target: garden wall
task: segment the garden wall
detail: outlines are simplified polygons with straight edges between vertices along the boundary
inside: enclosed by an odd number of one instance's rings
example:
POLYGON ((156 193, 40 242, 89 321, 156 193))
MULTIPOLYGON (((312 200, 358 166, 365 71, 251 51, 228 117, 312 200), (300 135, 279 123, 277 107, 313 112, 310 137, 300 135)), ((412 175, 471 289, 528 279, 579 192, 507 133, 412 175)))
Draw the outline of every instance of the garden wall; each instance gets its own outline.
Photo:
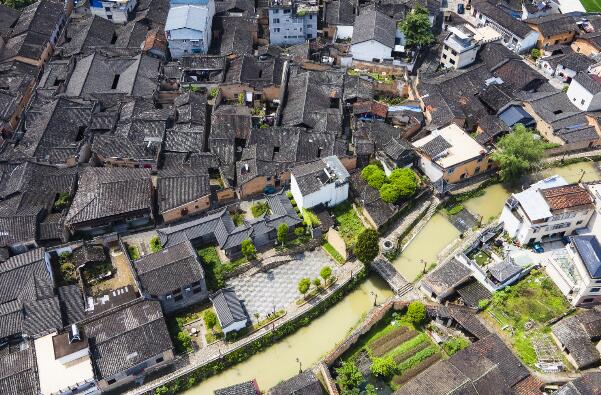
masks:
POLYGON ((343 239, 337 230, 330 228, 327 233, 327 240, 330 245, 343 257, 345 261, 349 258, 348 257, 346 249, 346 245, 343 239))

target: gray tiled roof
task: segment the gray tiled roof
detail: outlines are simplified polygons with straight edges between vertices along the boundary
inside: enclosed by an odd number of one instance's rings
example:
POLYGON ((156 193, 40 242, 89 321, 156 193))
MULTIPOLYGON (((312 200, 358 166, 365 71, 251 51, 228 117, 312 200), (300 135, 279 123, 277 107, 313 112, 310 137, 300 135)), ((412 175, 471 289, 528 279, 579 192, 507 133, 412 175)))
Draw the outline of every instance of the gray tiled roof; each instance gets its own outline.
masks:
POLYGON ((561 386, 557 391, 553 392, 553 395, 580 395, 597 394, 601 393, 601 372, 585 372, 583 375, 561 386))
POLYGON ((331 156, 319 160, 295 167, 291 171, 299 187, 301 193, 306 196, 319 190, 328 182, 328 177, 324 170, 328 165, 331 169, 330 172, 334 172, 337 177, 336 182, 346 182, 350 176, 348 172, 340 162, 337 157, 331 156))
POLYGON ((576 24, 576 19, 573 15, 560 14, 553 14, 531 18, 524 20, 527 24, 535 25, 543 36, 547 38, 551 36, 569 33, 579 33, 579 28, 576 24))
POLYGON ((593 94, 597 94, 597 93, 601 92, 601 81, 598 76, 593 76, 585 72, 579 72, 573 79, 578 82, 581 86, 593 94))
POLYGON ((284 381, 272 388, 266 393, 269 395, 322 395, 325 393, 323 390, 319 381, 312 370, 308 370, 284 381))
POLYGON ((420 148, 423 152, 427 154, 430 158, 434 158, 443 153, 447 150, 453 146, 442 136, 440 135, 429 141, 420 148))
POLYGON ((207 174, 194 172, 179 175, 159 176, 157 183, 157 190, 159 210, 160 213, 176 208, 184 204, 189 203, 199 198, 210 194, 209 178, 207 174))
POLYGON ((35 357, 33 343, 27 343, 25 349, 0 355, 0 393, 4 394, 37 395, 39 392, 39 386, 36 371, 35 357))
POLYGON ((373 40, 378 42, 389 48, 393 48, 395 44, 396 24, 394 20, 386 15, 372 8, 368 9, 363 8, 360 12, 359 15, 355 17, 354 26, 351 44, 357 44, 373 40))
POLYGON ((160 303, 156 301, 149 301, 141 300, 136 303, 110 312, 84 324, 84 332, 90 341, 91 356, 98 379, 104 379, 133 367, 147 360, 173 348, 163 316, 160 303))
POLYGON ((220 389, 214 390, 214 395, 259 395, 260 391, 257 384, 255 380, 252 380, 238 384, 237 384, 220 389))
POLYGON ((432 290, 438 295, 446 294, 447 293, 460 284, 468 279, 471 275, 471 271, 455 258, 454 258, 439 266, 433 271, 426 275, 422 283, 432 290))
POLYGON ((500 8, 492 4, 486 0, 481 0, 473 4, 474 9, 478 11, 512 33, 521 38, 524 38, 533 31, 528 25, 520 20, 514 18, 500 8))
POLYGON ((326 3, 325 18, 326 23, 330 25, 337 25, 350 26, 354 25, 355 20, 354 7, 354 0, 334 0, 326 3))
POLYGON ((152 187, 150 177, 150 170, 146 169, 114 168, 95 168, 87 167, 80 173, 79 186, 66 219, 66 223, 72 225, 130 213, 140 211, 150 211, 152 187))
POLYGON ((601 359, 601 356, 595 345, 591 340, 592 336, 585 328, 585 325, 594 323, 598 326, 601 321, 601 313, 595 309, 591 309, 563 319, 557 323, 553 325, 551 329, 553 334, 567 350, 579 369, 583 369, 599 363, 601 359))
POLYGON ((167 247, 158 252, 145 255, 134 263, 134 267, 140 279, 141 286, 143 290, 151 295, 158 296, 166 295, 173 291, 181 288, 194 282, 199 281, 204 279, 204 272, 197 258, 196 252, 188 240, 178 244, 167 247))
POLYGON ((209 296, 212 302, 222 327, 226 327, 236 322, 248 320, 246 312, 244 308, 233 289, 224 288, 209 296))

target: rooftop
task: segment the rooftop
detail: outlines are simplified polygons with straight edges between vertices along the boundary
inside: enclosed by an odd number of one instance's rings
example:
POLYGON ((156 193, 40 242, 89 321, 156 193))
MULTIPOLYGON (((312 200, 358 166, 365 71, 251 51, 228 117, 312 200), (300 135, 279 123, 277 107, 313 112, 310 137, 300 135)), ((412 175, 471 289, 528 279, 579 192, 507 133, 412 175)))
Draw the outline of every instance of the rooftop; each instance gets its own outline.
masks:
POLYGON ((246 311, 233 289, 223 288, 210 296, 210 299, 213 304, 221 326, 224 328, 236 322, 248 320, 246 311))
POLYGON ((315 192, 321 189, 324 185, 332 182, 339 183, 343 183, 347 181, 350 176, 347 170, 336 156, 329 156, 322 159, 292 168, 291 173, 295 178, 300 190, 303 195, 307 195, 315 192))
POLYGON ((468 133, 455 124, 451 124, 445 128, 433 131, 430 135, 414 142, 414 146, 443 168, 449 168, 455 165, 478 158, 487 153, 486 149, 472 138, 468 133))
POLYGON ((601 277, 601 246, 596 236, 592 235, 580 235, 576 236, 570 236, 570 240, 585 266, 591 278, 597 279, 601 277))

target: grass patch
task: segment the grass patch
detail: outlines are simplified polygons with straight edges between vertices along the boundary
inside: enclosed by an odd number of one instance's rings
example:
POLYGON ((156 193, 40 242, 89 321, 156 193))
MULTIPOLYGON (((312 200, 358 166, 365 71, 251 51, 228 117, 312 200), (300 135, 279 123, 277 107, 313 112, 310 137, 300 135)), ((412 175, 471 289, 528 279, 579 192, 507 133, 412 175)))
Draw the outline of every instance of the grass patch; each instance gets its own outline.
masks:
POLYGON ((168 330, 175 348, 176 353, 182 353, 193 350, 192 343, 192 338, 187 331, 185 331, 184 326, 189 323, 202 318, 203 310, 198 308, 198 306, 194 306, 167 318, 167 322, 168 330))
POLYGON ((487 310, 501 327, 511 332, 512 343, 520 359, 529 366, 533 367, 536 362, 536 357, 531 341, 538 336, 548 333, 550 321, 567 312, 570 306, 566 299, 549 277, 539 270, 533 270, 531 274, 513 286, 504 289, 495 293, 487 310))
POLYGON ((341 265, 345 263, 346 261, 343 257, 330 243, 326 242, 322 246, 325 251, 339 264, 341 265))
POLYGON ((587 12, 601 12, 601 0, 580 0, 580 1, 584 7, 587 12))
POLYGON ((127 245, 127 251, 131 260, 136 260, 140 259, 141 255, 140 254, 139 248, 136 246, 131 245, 127 245))
POLYGON ((491 259, 489 255, 483 251, 479 250, 476 254, 473 255, 472 259, 480 266, 485 266, 489 263, 491 259))
POLYGON ((332 208, 333 213, 340 233, 348 248, 355 245, 358 236, 365 228, 350 202, 347 201, 332 208))
POLYGON ((459 213, 464 210, 464 206, 461 204, 457 204, 447 209, 447 214, 451 216, 459 213))
POLYGON ((251 207, 251 211, 253 215, 253 217, 257 218, 269 213, 269 205, 265 202, 255 202, 251 207))
POLYGON ((443 343, 442 347, 446 354, 450 356, 454 355, 457 352, 467 347, 471 344, 469 340, 465 338, 461 337, 454 337, 443 343))
POLYGON ((210 291, 215 291, 221 288, 226 284, 223 275, 223 268, 215 247, 213 246, 207 246, 197 250, 197 253, 203 264, 205 270, 207 287, 210 291))

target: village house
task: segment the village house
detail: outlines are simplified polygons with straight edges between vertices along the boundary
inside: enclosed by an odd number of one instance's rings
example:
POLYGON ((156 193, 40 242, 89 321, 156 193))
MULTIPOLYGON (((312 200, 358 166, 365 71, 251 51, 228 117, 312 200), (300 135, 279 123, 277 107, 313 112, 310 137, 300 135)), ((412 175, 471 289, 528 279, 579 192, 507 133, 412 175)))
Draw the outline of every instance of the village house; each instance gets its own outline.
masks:
POLYGON ((209 174, 203 171, 189 170, 160 170, 157 182, 157 188, 158 212, 164 222, 167 223, 180 220, 188 216, 197 215, 210 208, 211 204, 211 193, 209 179, 209 174))
POLYGON ((323 395, 324 393, 320 381, 312 370, 308 370, 278 384, 267 391, 267 395, 294 395, 298 394, 313 395, 323 395))
POLYGON ((576 107, 583 111, 596 111, 601 109, 601 77, 593 74, 589 74, 586 72, 579 72, 572 80, 567 91, 567 95, 576 107))
POLYGON ((153 197, 152 185, 149 170, 145 169, 115 168, 99 168, 87 167, 80 172, 78 183, 78 189, 65 220, 65 224, 71 233, 80 232, 95 235, 117 230, 123 230, 151 224, 154 218, 152 213, 153 197))
POLYGON ((245 309, 241 302, 238 298, 234 290, 229 288, 223 288, 210 296, 210 299, 213 305, 223 333, 224 335, 244 329, 250 322, 245 309))
POLYGON ((208 297, 208 292, 205 280, 205 275, 197 254, 189 240, 165 248, 160 251, 145 255, 132 263, 135 272, 139 280, 141 292, 148 298, 160 301, 164 311, 168 313, 185 308, 202 301, 208 297))
POLYGON ((351 51, 353 59, 372 62, 380 62, 385 59, 390 59, 395 48, 395 42, 397 29, 395 21, 391 18, 373 8, 364 8, 355 19, 355 23, 353 29, 351 43, 351 51))
POLYGON ((524 22, 514 18, 500 8, 487 1, 483 0, 472 3, 471 15, 475 18, 478 24, 490 26, 497 31, 503 36, 502 43, 511 50, 516 53, 525 53, 538 44, 539 32, 532 29, 529 25, 524 22))
POLYGON ((311 39, 317 38, 318 16, 319 7, 316 3, 306 0, 271 0, 269 3, 269 43, 273 45, 292 45, 301 43, 311 39))
POLYGON ((537 17, 524 20, 531 28, 540 33, 537 42, 537 48, 545 48, 552 45, 565 44, 570 44, 574 39, 578 33, 579 29, 576 23, 576 19, 572 15, 556 14, 551 14, 549 15, 537 17))
POLYGON ((492 169, 493 163, 488 156, 487 150, 473 139, 465 131, 455 124, 450 124, 449 126, 434 131, 429 135, 414 142, 413 144, 419 157, 418 166, 430 179, 434 183, 456 183, 492 169))
POLYGON ((475 28, 468 24, 448 27, 449 32, 445 38, 441 56, 441 63, 444 67, 458 69, 466 67, 475 62, 477 54, 484 43, 496 41, 501 39, 501 35, 493 29, 487 26, 475 28))
POLYGON ((551 327, 551 336, 565 355, 570 363, 577 369, 581 370, 597 366, 601 361, 599 349, 601 314, 598 307, 592 309, 583 311, 576 314, 562 319, 551 327))
POLYGON ((174 358, 173 347, 161 308, 161 304, 157 301, 148 301, 140 298, 136 302, 127 304, 85 320, 82 324, 83 334, 88 340, 89 347, 95 369, 95 373, 98 387, 101 391, 109 391, 131 382, 171 363, 174 358))
POLYGON ((255 379, 248 381, 222 388, 214 391, 214 395, 260 395, 261 393, 258 384, 255 379))
POLYGON ((212 20, 215 13, 215 4, 213 0, 209 0, 204 5, 184 5, 172 7, 169 12, 165 26, 165 31, 172 59, 178 59, 187 54, 203 54, 207 52, 211 44, 212 34, 212 20))
POLYGON ((349 174, 347 170, 336 156, 329 156, 319 160, 295 167, 291 169, 291 185, 290 190, 299 208, 309 209, 316 206, 321 205, 328 207, 332 207, 346 200, 348 196, 349 186, 349 174))
POLYGON ((0 356, 0 388, 5 388, 8 390, 16 391, 20 394, 27 395, 38 395, 40 392, 40 385, 36 374, 37 368, 35 358, 35 351, 32 340, 20 343, 19 347, 5 348, 0 356))
POLYGON ((354 24, 357 12, 357 8, 354 0, 337 0, 333 1, 325 2, 325 22, 330 30, 329 36, 333 38, 336 41, 343 41, 350 40, 353 35, 354 24))
POLYGON ((580 53, 586 56, 592 56, 601 53, 601 32, 597 31, 578 35, 572 43, 571 47, 575 52, 580 53))
POLYGON ((577 230, 587 226, 594 211, 593 199, 586 189, 576 184, 570 185, 560 176, 553 176, 533 184, 527 189, 521 192, 513 194, 505 203, 500 219, 509 235, 524 245, 548 240, 573 234, 577 230))
POLYGON ((90 10, 92 14, 108 20, 118 24, 123 24, 127 22, 132 14, 137 3, 137 0, 90 0, 90 10))

